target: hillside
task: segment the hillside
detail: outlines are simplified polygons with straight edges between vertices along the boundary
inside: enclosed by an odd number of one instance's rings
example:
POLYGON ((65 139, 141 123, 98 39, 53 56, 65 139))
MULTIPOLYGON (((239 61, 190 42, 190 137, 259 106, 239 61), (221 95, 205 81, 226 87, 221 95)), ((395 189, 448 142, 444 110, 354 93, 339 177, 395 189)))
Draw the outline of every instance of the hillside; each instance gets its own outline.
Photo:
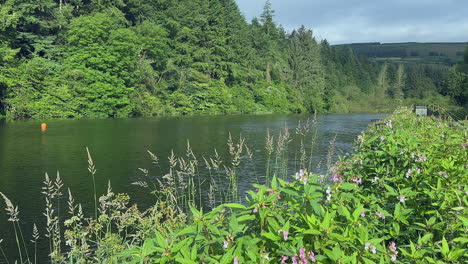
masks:
MULTIPOLYGON (((304 27, 288 32, 274 20, 275 11, 268 0, 260 16, 247 23, 234 0, 211 0, 117 1, 5 0, 0 8, 0 59, 0 115, 10 119, 33 118, 82 118, 204 114, 296 112, 322 113, 327 112, 388 112, 395 106, 394 100, 403 100, 407 103, 426 102, 448 105, 465 105, 463 92, 467 73, 444 65, 404 65, 379 63, 372 59, 357 55, 350 48, 331 47, 326 40, 317 42, 310 29, 304 27)), ((456 49, 429 48, 425 54, 421 49, 400 48, 403 52, 378 53, 388 57, 417 55, 412 60, 445 59, 452 63, 457 60, 450 58, 461 54, 463 43, 456 49), (443 53, 448 57, 430 56, 431 52, 443 53)), ((373 44, 376 48, 387 45, 373 44)))
POLYGON ((419 43, 415 42, 401 43, 383 43, 375 42, 373 43, 357 43, 338 45, 335 47, 349 47, 354 50, 357 54, 375 58, 379 60, 391 60, 396 62, 409 63, 440 64, 453 65, 463 60, 464 51, 467 43, 462 42, 456 43, 419 43))

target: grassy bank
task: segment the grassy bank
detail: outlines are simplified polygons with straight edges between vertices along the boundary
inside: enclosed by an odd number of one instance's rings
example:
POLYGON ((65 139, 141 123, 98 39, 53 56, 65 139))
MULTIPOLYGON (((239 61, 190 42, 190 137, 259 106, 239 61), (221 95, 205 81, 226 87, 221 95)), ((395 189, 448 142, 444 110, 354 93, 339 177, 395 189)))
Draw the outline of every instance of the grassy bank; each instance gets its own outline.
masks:
MULTIPOLYGON (((254 185, 242 205, 238 195, 236 169, 250 152, 242 138, 228 140, 231 163, 221 164, 216 156, 204 160, 212 180, 228 182, 227 189, 216 192, 214 183, 205 190, 212 193, 212 210, 204 213, 196 194, 201 192, 197 177, 198 160, 188 146, 186 155, 182 157, 170 157, 171 169, 156 185, 144 180, 135 183, 151 190, 159 200, 154 206, 142 212, 135 206, 129 206, 129 195, 114 193, 109 185, 108 192, 95 201, 96 210, 94 217, 86 218, 79 204, 75 202, 70 191, 65 192, 59 174, 54 180, 46 176, 44 189, 47 223, 47 240, 50 244, 50 259, 54 263, 327 263, 464 263, 468 257, 467 244, 468 226, 467 123, 442 118, 416 117, 407 109, 400 109, 383 121, 370 127, 368 131, 357 138, 355 153, 329 166, 329 175, 317 175, 302 169, 291 177, 286 174, 284 150, 292 137, 286 128, 275 140, 270 134, 265 138, 268 160, 266 185, 254 185), (57 212, 59 197, 68 198, 68 215, 63 224, 57 212)), ((4 196, 18 249, 17 260, 21 263, 35 263, 34 250, 39 234, 30 243, 22 237, 18 208, 4 196)), ((314 142, 314 130, 303 124, 296 131, 297 139, 308 144, 314 142)), ((296 158, 302 168, 311 167, 309 160, 310 153, 301 148, 296 158)), ((94 176, 95 171, 93 159, 89 154, 89 171, 94 176)), ((150 152, 153 161, 157 164, 160 160, 150 152)), ((12 257, 6 256, 10 263, 15 262, 12 257)))

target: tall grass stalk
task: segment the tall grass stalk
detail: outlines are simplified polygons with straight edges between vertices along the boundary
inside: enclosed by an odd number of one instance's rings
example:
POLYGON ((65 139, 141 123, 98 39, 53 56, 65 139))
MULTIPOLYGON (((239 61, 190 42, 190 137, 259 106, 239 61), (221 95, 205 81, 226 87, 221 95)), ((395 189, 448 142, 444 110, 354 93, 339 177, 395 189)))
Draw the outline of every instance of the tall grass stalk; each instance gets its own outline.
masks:
POLYGON ((316 112, 314 112, 314 117, 312 121, 311 126, 312 131, 311 133, 310 152, 309 159, 308 168, 312 169, 313 163, 313 157, 316 143, 318 136, 318 124, 317 119, 316 112))
POLYGON ((30 241, 34 243, 34 263, 37 264, 37 241, 39 238, 39 232, 37 227, 35 223, 34 222, 33 231, 33 240, 30 241))
POLYGON ((270 136, 270 132, 268 128, 267 131, 265 147, 267 156, 266 172, 265 174, 266 180, 266 184, 269 185, 271 181, 270 169, 271 165, 271 156, 274 150, 274 137, 272 136, 270 136))
POLYGON ((95 178, 96 170, 93 160, 89 151, 88 147, 86 147, 87 154, 88 158, 88 171, 91 173, 93 181, 93 189, 94 199, 95 215, 95 219, 98 219, 98 215, 97 210, 98 212, 97 201, 97 195, 95 178))
POLYGON ((5 259, 6 263, 9 264, 9 261, 1 245, 1 244, 3 241, 3 239, 0 239, 0 250, 2 254, 4 259, 5 259))
POLYGON ((288 144, 291 142, 289 130, 286 123, 285 122, 284 130, 279 133, 278 139, 276 147, 275 171, 274 176, 275 176, 284 180, 287 178, 288 162, 288 144))
POLYGON ((336 140, 337 134, 335 134, 333 138, 329 143, 329 148, 327 154, 327 170, 329 171, 331 169, 333 161, 333 157, 335 153, 336 144, 336 140))
MULTIPOLYGON (((19 210, 17 206, 15 207, 11 201, 1 192, 0 193, 0 194, 3 198, 5 202, 6 206, 5 210, 6 210, 9 217, 8 221, 12 222, 14 230, 16 243, 21 263, 24 263, 23 260, 22 252, 17 230, 16 225, 19 221, 19 210)), ((18 228, 20 229, 20 227, 18 224, 18 228)))

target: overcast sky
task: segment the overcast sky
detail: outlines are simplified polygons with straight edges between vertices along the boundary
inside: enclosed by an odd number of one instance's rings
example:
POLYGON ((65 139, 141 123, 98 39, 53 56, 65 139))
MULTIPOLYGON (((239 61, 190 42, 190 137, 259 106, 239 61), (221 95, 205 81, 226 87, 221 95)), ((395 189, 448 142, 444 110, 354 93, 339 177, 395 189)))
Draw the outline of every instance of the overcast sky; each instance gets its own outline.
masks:
MULTIPOLYGON (((307 27, 312 29, 317 39, 325 38, 332 44, 364 42, 447 42, 468 42, 468 0, 270 0, 275 11, 275 21, 280 24, 288 30, 296 28, 303 24, 307 27)), ((236 0, 241 10, 249 23, 254 16, 259 17, 267 0, 236 0)))

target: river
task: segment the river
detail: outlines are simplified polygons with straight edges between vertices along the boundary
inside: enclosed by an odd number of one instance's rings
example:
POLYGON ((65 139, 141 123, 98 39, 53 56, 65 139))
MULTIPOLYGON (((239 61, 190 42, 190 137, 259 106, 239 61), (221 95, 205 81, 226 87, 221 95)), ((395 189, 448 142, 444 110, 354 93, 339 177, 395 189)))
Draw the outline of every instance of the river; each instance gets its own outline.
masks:
MULTIPOLYGON (((43 245, 48 245, 43 235, 45 231, 45 218, 42 214, 45 204, 41 189, 45 171, 54 178, 58 170, 66 188, 70 188, 76 201, 83 204, 86 215, 93 215, 93 185, 91 176, 87 169, 88 164, 85 147, 89 148, 97 170, 96 177, 97 192, 102 195, 107 189, 107 182, 111 182, 114 192, 126 192, 132 197, 131 203, 136 203, 143 208, 154 202, 154 197, 140 187, 131 184, 142 174, 139 168, 145 168, 149 170, 150 175, 159 177, 168 167, 167 158, 173 150, 176 155, 184 155, 188 140, 199 161, 203 162, 202 157, 212 157, 215 148, 224 159, 228 156, 227 139, 230 133, 235 140, 242 134, 253 155, 251 160, 240 165, 239 173, 239 197, 245 197, 244 192, 252 188, 252 184, 264 181, 265 167, 265 137, 268 129, 277 140, 277 134, 286 127, 290 128, 291 138, 295 138, 294 129, 301 120, 302 125, 312 116, 304 115, 244 115, 240 116, 190 116, 124 119, 24 121, 7 122, 0 120, 0 189, 20 210, 21 227, 28 242, 31 238, 32 223, 37 223, 41 234, 43 245), (160 167, 155 168, 146 150, 151 151, 160 158, 160 167), (46 132, 41 132, 40 125, 43 121, 48 124, 46 132)), ((316 123, 310 129, 317 128, 317 140, 314 150, 313 167, 316 172, 323 173, 326 168, 325 164, 330 142, 336 135, 334 158, 352 151, 352 146, 356 136, 366 129, 371 120, 386 117, 381 114, 334 114, 319 116, 316 123)), ((1 200, 0 223, 0 239, 5 239, 1 245, 8 255, 12 257, 16 256, 12 225, 3 209, 4 205, 1 200)), ((300 168, 294 160, 299 146, 299 140, 293 140, 288 149, 290 153, 289 172, 292 173, 300 168)), ((0 264, 4 260, 0 256, 0 264)))

